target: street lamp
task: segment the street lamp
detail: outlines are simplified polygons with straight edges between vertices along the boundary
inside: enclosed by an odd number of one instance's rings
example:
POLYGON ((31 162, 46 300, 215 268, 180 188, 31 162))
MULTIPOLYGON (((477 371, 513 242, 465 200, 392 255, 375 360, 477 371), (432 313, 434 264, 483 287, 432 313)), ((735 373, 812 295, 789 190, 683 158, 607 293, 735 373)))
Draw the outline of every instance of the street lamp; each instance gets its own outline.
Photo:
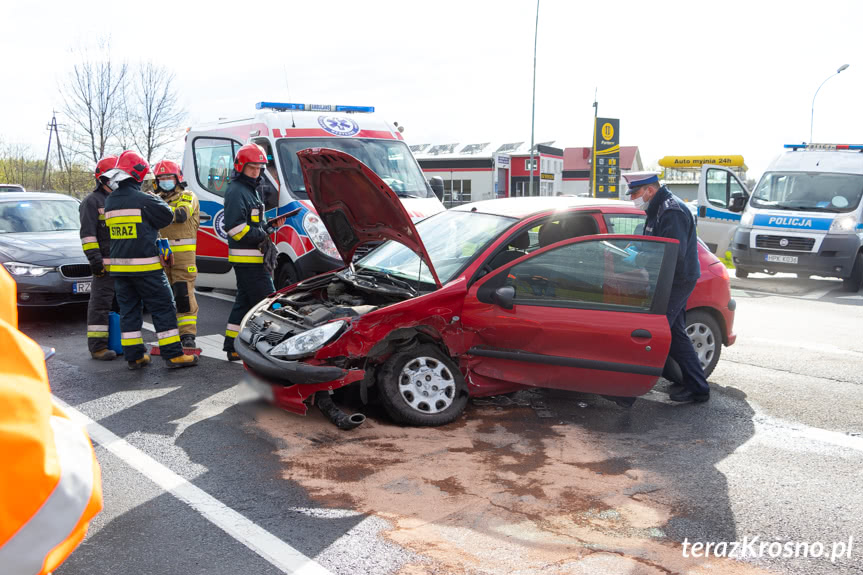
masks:
POLYGON ((529 190, 529 196, 533 195, 534 154, 534 130, 535 108, 535 89, 536 67, 536 55, 537 47, 538 25, 539 0, 537 0, 535 35, 535 40, 533 66, 533 86, 532 109, 531 134, 530 153, 530 167, 529 190))
POLYGON ((813 97, 811 114, 810 129, 810 136, 809 143, 812 143, 813 135, 814 113, 814 108, 815 98, 818 92, 828 80, 837 75, 849 67, 849 64, 844 64, 838 68, 835 74, 833 74, 826 79, 822 83, 816 91, 813 97))

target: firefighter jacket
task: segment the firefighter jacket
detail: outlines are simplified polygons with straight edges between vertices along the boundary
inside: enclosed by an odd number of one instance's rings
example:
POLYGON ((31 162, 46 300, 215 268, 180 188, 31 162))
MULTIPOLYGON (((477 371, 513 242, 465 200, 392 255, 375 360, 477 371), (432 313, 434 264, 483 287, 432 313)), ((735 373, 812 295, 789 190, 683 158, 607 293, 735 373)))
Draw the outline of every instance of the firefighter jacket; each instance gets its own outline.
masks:
POLYGON ((171 209, 164 201, 152 194, 142 192, 140 184, 129 178, 121 182, 118 188, 109 195, 105 204, 105 215, 110 237, 110 263, 108 270, 111 275, 136 275, 162 273, 162 266, 157 245, 158 231, 172 222, 175 216, 171 209))
POLYGON ((100 184, 91 193, 87 195, 79 206, 80 224, 80 235, 83 249, 91 266, 97 268, 107 264, 106 260, 110 255, 110 245, 109 232, 106 224, 104 212, 105 204, 108 194, 100 184))
POLYGON ((162 197, 174 213, 172 223, 160 230, 160 237, 169 240, 171 248, 174 253, 195 252, 197 232, 199 227, 200 216, 198 199, 192 192, 182 189, 178 186, 169 194, 162 197))
POLYGON ((264 206, 256 189, 257 181, 243 174, 235 172, 228 187, 225 197, 224 212, 224 227, 228 236, 229 260, 234 266, 255 265, 264 265, 264 256, 259 247, 262 241, 266 239, 272 230, 266 227, 264 210, 264 206))
POLYGON ((55 570, 63 563, 85 536, 89 523, 102 509, 102 498, 100 469, 86 431, 53 403, 42 348, 17 329, 15 282, 0 265, 0 406, 0 459, 3 469, 0 476, 0 570, 5 575, 43 575, 55 570))

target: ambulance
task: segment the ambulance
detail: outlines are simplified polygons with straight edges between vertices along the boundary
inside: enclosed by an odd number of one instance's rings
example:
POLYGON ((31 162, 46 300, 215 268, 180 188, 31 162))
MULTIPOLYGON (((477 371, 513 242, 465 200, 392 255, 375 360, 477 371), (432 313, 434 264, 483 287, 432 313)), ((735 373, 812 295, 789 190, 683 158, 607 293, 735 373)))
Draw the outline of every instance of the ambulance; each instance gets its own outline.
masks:
MULTIPOLYGON (((770 164, 751 195, 735 232, 731 249, 737 277, 744 278, 750 273, 761 271, 795 273, 800 277, 817 276, 842 278, 844 290, 857 292, 863 284, 863 155, 863 145, 802 144, 785 146, 786 151, 770 164)), ((742 207, 741 203, 734 200, 732 208, 742 207)))
MULTIPOLYGON (((286 223, 271 237, 279 250, 278 266, 274 273, 274 284, 279 288, 345 265, 326 228, 309 201, 296 153, 306 148, 332 148, 351 154, 376 172, 400 198, 411 217, 418 221, 445 209, 437 194, 442 194, 442 186, 430 187, 398 129, 374 113, 374 107, 258 102, 255 113, 239 119, 224 119, 187 130, 183 160, 183 172, 189 186, 199 197, 201 209, 201 222, 197 239, 197 287, 235 289, 236 283, 232 268, 228 261, 228 236, 224 226, 224 198, 231 176, 234 158, 239 148, 246 143, 257 143, 265 150, 268 162, 258 189, 265 206, 267 220, 287 215, 286 223)), ((373 245, 356 256, 362 257, 373 245)))

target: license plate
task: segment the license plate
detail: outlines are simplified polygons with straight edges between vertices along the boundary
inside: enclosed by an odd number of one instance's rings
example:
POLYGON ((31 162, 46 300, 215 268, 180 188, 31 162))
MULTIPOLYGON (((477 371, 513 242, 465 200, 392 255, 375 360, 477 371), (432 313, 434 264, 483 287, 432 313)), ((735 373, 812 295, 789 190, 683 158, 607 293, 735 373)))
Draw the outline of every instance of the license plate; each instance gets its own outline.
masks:
POLYGON ((773 262, 791 264, 798 264, 798 256, 793 256, 770 254, 765 255, 765 260, 769 262, 773 262))
POLYGON ((258 395, 264 399, 271 402, 274 400, 274 394, 271 385, 261 381, 247 373, 243 381, 249 387, 258 395))
POLYGON ((87 293, 91 293, 91 282, 77 282, 73 284, 73 293, 78 294, 87 293))

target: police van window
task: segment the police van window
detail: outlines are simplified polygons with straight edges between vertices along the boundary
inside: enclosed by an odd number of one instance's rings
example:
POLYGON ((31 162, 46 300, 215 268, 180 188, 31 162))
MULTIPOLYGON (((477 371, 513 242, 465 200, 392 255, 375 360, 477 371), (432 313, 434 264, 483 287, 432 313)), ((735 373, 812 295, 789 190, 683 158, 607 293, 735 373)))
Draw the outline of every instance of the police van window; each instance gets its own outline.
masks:
POLYGON ((707 169, 707 176, 706 187, 707 199, 709 203, 717 207, 726 208, 728 204, 728 181, 730 174, 722 170, 714 169, 707 169))
POLYGON ((376 173, 399 197, 413 197, 426 198, 435 196, 405 143, 397 140, 342 138, 284 138, 277 141, 276 145, 278 157, 288 188, 293 196, 300 199, 308 198, 298 159, 296 153, 304 149, 322 147, 343 151, 357 158, 376 173))
POLYGON ((193 147, 196 177, 199 185, 204 189, 216 195, 224 197, 233 167, 233 159, 240 145, 232 140, 220 138, 196 138, 193 142, 193 147))
POLYGON ((751 196, 750 205, 756 208, 813 211, 822 211, 832 213, 852 212, 857 209, 863 195, 863 175, 851 174, 792 172, 781 173, 765 173, 751 196))

